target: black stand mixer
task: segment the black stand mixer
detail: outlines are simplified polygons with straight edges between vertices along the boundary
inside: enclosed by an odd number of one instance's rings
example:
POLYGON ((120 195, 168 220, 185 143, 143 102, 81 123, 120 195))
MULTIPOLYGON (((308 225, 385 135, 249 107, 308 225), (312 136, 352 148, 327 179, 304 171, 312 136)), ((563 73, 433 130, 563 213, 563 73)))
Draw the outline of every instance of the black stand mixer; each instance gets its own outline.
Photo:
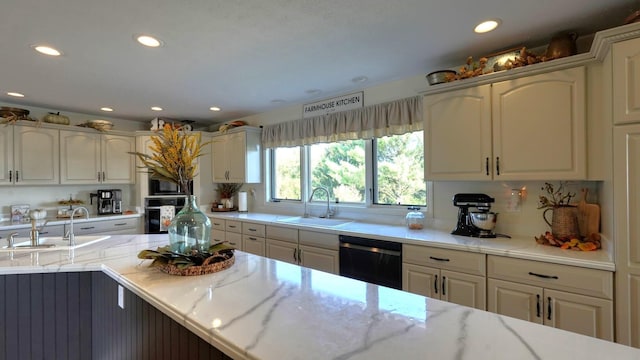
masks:
POLYGON ((452 234, 456 235, 485 238, 494 238, 497 236, 493 231, 497 218, 497 213, 490 212, 491 204, 495 202, 495 199, 485 194, 473 193, 460 193, 453 196, 453 205, 459 207, 457 225, 452 234), (469 208, 476 208, 478 211, 469 211, 469 208))

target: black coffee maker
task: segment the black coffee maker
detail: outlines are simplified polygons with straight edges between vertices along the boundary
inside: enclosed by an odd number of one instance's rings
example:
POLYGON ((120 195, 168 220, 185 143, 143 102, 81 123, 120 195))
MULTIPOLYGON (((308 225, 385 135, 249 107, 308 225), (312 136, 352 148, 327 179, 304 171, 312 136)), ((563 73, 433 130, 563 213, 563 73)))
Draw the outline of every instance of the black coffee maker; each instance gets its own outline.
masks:
POLYGON ((455 228, 452 232, 452 234, 472 237, 495 238, 496 234, 493 231, 497 218, 497 214, 490 211, 492 202, 494 203, 495 199, 485 194, 473 193, 460 193, 453 196, 453 205, 459 207, 457 223, 455 228), (474 208, 478 211, 470 211, 469 208, 474 208))
POLYGON ((97 215, 105 215, 122 214, 122 191, 118 189, 109 189, 107 190, 99 190, 95 193, 90 194, 92 203, 94 197, 97 198, 97 215))

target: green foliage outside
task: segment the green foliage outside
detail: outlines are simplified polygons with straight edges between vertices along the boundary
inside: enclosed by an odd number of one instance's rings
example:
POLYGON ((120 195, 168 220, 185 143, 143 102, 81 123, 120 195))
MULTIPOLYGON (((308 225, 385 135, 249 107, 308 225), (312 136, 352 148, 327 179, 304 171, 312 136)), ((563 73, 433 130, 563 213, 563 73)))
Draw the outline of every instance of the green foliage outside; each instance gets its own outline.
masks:
MULTIPOLYGON (((376 140, 377 154, 373 156, 377 167, 377 174, 374 179, 377 190, 374 201, 379 204, 400 205, 426 205, 426 186, 424 180, 424 156, 422 131, 402 135, 380 138, 376 140)), ((366 196, 365 139, 326 144, 317 144, 309 146, 311 188, 324 187, 329 191, 331 202, 338 198, 340 202, 364 203, 366 196)), ((276 197, 280 199, 301 199, 300 191, 300 148, 277 148, 275 168, 276 197)), ((320 201, 326 200, 324 192, 317 192, 313 199, 320 201)))

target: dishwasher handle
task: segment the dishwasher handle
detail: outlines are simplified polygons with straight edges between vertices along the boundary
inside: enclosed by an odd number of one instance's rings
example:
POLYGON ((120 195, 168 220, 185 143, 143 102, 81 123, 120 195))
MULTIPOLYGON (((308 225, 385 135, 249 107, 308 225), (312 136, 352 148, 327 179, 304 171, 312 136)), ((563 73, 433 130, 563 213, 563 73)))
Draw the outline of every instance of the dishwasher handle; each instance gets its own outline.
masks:
POLYGON ((346 248, 364 251, 378 253, 386 255, 397 256, 401 256, 401 251, 391 250, 378 248, 376 247, 369 247, 361 245, 353 244, 351 243, 341 242, 340 245, 341 248, 346 248))

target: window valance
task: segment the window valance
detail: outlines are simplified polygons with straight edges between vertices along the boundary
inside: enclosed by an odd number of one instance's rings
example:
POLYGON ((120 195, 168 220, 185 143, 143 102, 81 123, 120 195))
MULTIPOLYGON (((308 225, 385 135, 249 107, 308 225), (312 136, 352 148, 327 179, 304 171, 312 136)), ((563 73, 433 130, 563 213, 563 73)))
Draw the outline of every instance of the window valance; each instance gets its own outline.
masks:
POLYGON ((262 132, 262 143, 265 148, 288 147, 338 141, 361 139, 367 139, 392 135, 398 135, 423 129, 422 104, 422 96, 417 96, 385 103, 373 105, 357 109, 340 112, 265 126, 262 132))

